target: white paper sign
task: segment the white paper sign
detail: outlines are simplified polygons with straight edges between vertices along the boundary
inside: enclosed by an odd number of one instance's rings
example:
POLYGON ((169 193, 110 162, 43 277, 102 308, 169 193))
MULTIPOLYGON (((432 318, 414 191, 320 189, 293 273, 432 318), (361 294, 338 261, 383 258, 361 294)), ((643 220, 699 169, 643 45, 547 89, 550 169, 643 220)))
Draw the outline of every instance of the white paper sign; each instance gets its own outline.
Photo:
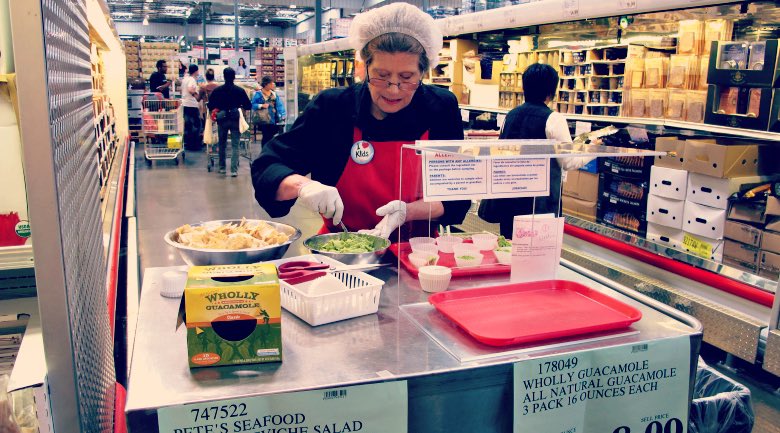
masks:
POLYGON ((496 115, 497 124, 498 128, 502 130, 506 119, 506 115, 500 113, 496 115))
POLYGON ((563 19, 571 19, 579 17, 580 13, 579 0, 564 0, 563 9, 563 19))
MULTIPOLYGON (((550 158, 521 158, 517 157, 475 158, 435 152, 423 152, 423 194, 425 202, 473 199, 528 197, 548 196, 550 187, 549 175, 550 171, 550 158)), ((480 148, 474 147, 469 149, 478 155, 480 148)))
POLYGON ((469 122, 470 118, 470 113, 468 110, 462 109, 460 110, 461 114, 461 117, 463 122, 469 122))
POLYGON ((637 1, 635 0, 619 0, 618 3, 618 10, 623 10, 636 9, 637 7, 637 1))
POLYGON ((542 215, 531 215, 515 216, 513 228, 511 268, 510 282, 523 282, 555 279, 560 259, 563 238, 564 218, 557 218, 552 214, 544 214, 542 215))
POLYGON ((590 122, 576 121, 575 124, 575 136, 578 136, 582 134, 587 133, 592 131, 592 125, 590 122))
POLYGON ((519 362, 514 365, 514 433, 565 432, 633 433, 656 432, 681 433, 687 431, 689 406, 690 342, 688 336, 604 349, 580 352, 519 362))
POLYGON ((406 432, 408 427, 408 397, 406 380, 340 388, 281 394, 162 408, 158 410, 159 433, 254 433, 258 432, 317 433, 359 432, 384 433, 406 432))

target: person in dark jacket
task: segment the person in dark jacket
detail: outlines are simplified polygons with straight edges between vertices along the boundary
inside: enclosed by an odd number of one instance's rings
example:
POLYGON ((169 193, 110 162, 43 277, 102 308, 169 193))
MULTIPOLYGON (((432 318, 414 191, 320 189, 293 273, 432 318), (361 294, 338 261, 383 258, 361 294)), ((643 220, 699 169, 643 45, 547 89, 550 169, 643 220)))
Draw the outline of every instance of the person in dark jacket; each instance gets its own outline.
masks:
POLYGON ((350 33, 351 43, 365 64, 366 82, 349 87, 324 90, 312 101, 288 132, 277 136, 266 145, 261 155, 252 163, 252 177, 257 201, 273 217, 285 216, 297 199, 306 207, 321 214, 326 222, 321 232, 337 230, 336 225, 343 221, 350 231, 362 231, 387 238, 402 226, 402 236, 428 232, 428 219, 437 220, 437 224, 459 224, 470 207, 470 201, 423 202, 421 195, 421 162, 413 153, 405 150, 403 179, 400 175, 402 146, 420 139, 463 140, 461 116, 455 96, 449 91, 421 84, 423 74, 435 61, 442 44, 442 36, 432 18, 417 8, 405 3, 396 3, 358 15, 353 21, 350 33))
POLYGON ((251 103, 245 91, 234 84, 235 76, 235 71, 229 67, 224 69, 223 73, 225 84, 214 89, 209 98, 208 106, 212 113, 212 118, 216 120, 218 125, 219 147, 219 173, 224 174, 226 170, 226 149, 228 132, 230 134, 232 151, 231 158, 231 176, 236 178, 238 168, 240 135, 239 124, 240 114, 239 109, 243 109, 245 113, 251 110, 251 103))
MULTIPOLYGON (((547 105, 554 99, 557 90, 559 78, 557 71, 549 65, 536 63, 529 66, 522 75, 525 103, 509 111, 500 135, 500 139, 549 139, 561 143, 571 143, 572 140, 566 120, 560 113, 552 111, 547 105)), ((500 223, 500 233, 508 239, 512 238, 514 216, 519 215, 542 214, 550 213, 560 215, 560 197, 562 169, 573 170, 583 166, 590 160, 588 158, 572 157, 550 160, 550 195, 545 197, 535 197, 481 200, 478 216, 489 222, 500 223)))

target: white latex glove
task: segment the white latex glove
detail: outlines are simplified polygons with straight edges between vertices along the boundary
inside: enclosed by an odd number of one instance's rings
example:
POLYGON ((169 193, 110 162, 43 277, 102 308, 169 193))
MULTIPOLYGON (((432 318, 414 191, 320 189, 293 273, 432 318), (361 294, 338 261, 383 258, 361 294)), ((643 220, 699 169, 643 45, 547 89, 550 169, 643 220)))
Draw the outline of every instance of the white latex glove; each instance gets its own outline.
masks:
POLYGON ((398 200, 390 202, 376 210, 376 215, 385 217, 374 227, 376 228, 369 230, 362 230, 358 232, 380 237, 387 238, 399 227, 406 221, 406 217, 407 211, 405 202, 398 200))
POLYGON ((562 170, 569 171, 579 169, 583 167, 589 163, 594 157, 569 157, 565 158, 556 158, 562 170))
POLYGON ((335 187, 324 185, 316 181, 312 181, 303 185, 299 190, 298 197, 302 204, 309 209, 319 213, 326 218, 332 218, 333 225, 340 224, 343 214, 344 206, 340 195, 335 187))

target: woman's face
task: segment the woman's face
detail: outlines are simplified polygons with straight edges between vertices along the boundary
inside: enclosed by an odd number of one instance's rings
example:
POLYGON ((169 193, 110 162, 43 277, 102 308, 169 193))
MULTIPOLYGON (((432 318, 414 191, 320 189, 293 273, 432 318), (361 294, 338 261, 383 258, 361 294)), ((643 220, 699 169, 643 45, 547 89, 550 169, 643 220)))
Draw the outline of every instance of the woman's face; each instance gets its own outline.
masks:
POLYGON ((408 53, 390 53, 378 51, 374 53, 372 62, 367 69, 369 78, 389 81, 393 84, 388 87, 384 85, 376 85, 371 82, 368 86, 372 101, 372 114, 379 119, 383 119, 388 114, 396 113, 409 105, 414 95, 416 90, 400 90, 396 83, 419 83, 421 76, 419 68, 419 55, 408 53))
POLYGON ((245 66, 245 62, 243 58, 240 58, 238 62, 239 66, 245 66))

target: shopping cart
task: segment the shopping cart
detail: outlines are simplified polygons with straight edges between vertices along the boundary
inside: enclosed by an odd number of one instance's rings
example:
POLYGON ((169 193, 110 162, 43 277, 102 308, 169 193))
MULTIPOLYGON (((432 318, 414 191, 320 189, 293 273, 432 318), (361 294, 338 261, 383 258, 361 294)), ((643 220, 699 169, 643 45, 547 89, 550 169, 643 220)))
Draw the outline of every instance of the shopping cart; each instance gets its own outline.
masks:
POLYGON ((163 99, 154 94, 152 95, 145 95, 142 101, 142 132, 144 139, 144 153, 147 163, 151 165, 153 160, 173 160, 178 164, 179 154, 184 160, 184 150, 180 139, 169 139, 168 136, 181 135, 183 131, 183 110, 179 100, 173 99, 163 99))

